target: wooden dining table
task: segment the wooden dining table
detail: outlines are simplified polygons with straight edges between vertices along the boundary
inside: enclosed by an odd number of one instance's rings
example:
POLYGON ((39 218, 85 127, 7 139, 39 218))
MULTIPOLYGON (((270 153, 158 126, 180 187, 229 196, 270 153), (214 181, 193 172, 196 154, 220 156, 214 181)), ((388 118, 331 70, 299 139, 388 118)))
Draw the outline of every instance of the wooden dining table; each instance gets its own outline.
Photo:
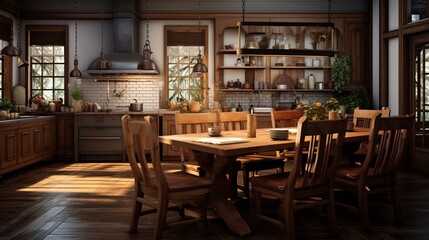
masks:
MULTIPOLYGON (((251 233, 249 226, 241 216, 232 202, 228 200, 229 194, 229 186, 227 176, 228 171, 233 168, 237 157, 240 156, 253 153, 274 151, 282 149, 293 148, 295 145, 295 134, 289 134, 288 140, 272 140, 268 129, 257 129, 256 138, 247 138, 247 131, 222 131, 221 136, 215 137, 220 139, 229 138, 240 138, 246 140, 246 142, 227 144, 218 144, 206 143, 195 141, 204 138, 211 138, 206 133, 171 135, 159 136, 160 142, 178 147, 183 147, 191 150, 194 155, 195 159, 206 171, 210 172, 213 180, 210 197, 210 203, 227 225, 232 232, 239 236, 245 236, 251 233)), ((368 129, 355 128, 353 131, 347 132, 345 142, 353 142, 367 140, 369 133, 368 129)))

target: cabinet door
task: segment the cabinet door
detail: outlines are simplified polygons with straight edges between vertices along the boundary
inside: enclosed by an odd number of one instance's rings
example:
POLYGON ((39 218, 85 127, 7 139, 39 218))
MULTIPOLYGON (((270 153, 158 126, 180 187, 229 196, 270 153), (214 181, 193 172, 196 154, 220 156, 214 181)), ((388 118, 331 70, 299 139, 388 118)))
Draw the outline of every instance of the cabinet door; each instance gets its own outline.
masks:
POLYGON ((32 128, 25 128, 23 129, 19 129, 18 132, 18 163, 24 162, 30 159, 32 150, 31 151, 33 141, 32 134, 32 128))
POLYGON ((42 124, 37 126, 29 127, 18 130, 18 163, 20 163, 34 159, 42 158, 43 154, 43 128, 42 124))
POLYGON ((3 152, 1 160, 2 160, 1 164, 1 168, 3 169, 14 166, 17 164, 18 158, 18 139, 17 130, 9 130, 3 132, 2 141, 2 152, 3 152))
POLYGON ((74 157, 74 121, 73 116, 69 116, 71 117, 58 117, 57 122, 57 154, 58 158, 62 160, 67 159, 73 159, 74 157))
POLYGON ((56 137, 55 122, 49 122, 49 124, 44 125, 43 130, 43 140, 44 150, 43 154, 44 156, 44 160, 52 159, 55 155, 56 149, 56 137))
POLYGON ((33 136, 32 149, 32 157, 37 158, 43 156, 44 144, 43 137, 44 139, 43 126, 41 125, 39 126, 37 126, 33 127, 32 132, 33 136))

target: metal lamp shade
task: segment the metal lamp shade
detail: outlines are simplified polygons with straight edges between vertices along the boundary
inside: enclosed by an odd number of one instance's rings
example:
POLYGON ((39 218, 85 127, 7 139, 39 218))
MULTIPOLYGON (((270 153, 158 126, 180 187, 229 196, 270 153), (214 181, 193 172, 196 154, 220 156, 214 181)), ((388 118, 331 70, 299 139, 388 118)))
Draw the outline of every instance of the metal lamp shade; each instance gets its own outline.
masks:
POLYGON ((76 58, 74 61, 74 68, 70 73, 70 77, 81 77, 81 72, 78 68, 78 61, 76 58))
POLYGON ((150 46, 147 42, 149 41, 146 41, 143 52, 143 56, 142 60, 138 63, 138 70, 152 70, 153 72, 158 74, 159 72, 155 62, 151 59, 151 55, 152 53, 150 47, 150 46))
POLYGON ((19 68, 28 66, 29 64, 21 54, 18 58, 18 62, 17 60, 18 66, 19 68))
POLYGON ((15 56, 19 56, 20 54, 19 55, 19 50, 15 47, 13 46, 11 42, 9 42, 9 45, 2 49, 1 53, 2 55, 15 56))
POLYGON ((193 72, 202 73, 204 73, 208 71, 207 67, 206 65, 202 63, 202 57, 200 53, 198 56, 197 62, 194 66, 193 68, 193 72))

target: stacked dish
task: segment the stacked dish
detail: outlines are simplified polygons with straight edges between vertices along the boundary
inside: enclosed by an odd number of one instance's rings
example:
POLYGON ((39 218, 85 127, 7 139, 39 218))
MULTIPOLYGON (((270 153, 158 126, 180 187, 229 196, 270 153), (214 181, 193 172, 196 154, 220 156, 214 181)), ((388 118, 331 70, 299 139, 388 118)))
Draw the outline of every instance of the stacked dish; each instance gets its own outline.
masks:
POLYGON ((270 129, 270 137, 274 140, 285 140, 289 138, 289 131, 290 130, 282 128, 284 129, 278 128, 280 129, 270 129))

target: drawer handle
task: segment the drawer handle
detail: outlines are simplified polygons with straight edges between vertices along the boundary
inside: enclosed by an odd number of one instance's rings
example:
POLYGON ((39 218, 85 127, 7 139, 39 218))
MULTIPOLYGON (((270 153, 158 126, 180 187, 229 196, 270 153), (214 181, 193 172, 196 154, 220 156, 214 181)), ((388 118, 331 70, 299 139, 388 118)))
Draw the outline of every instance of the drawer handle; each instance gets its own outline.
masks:
POLYGON ((121 137, 79 137, 80 140, 121 140, 121 137))

